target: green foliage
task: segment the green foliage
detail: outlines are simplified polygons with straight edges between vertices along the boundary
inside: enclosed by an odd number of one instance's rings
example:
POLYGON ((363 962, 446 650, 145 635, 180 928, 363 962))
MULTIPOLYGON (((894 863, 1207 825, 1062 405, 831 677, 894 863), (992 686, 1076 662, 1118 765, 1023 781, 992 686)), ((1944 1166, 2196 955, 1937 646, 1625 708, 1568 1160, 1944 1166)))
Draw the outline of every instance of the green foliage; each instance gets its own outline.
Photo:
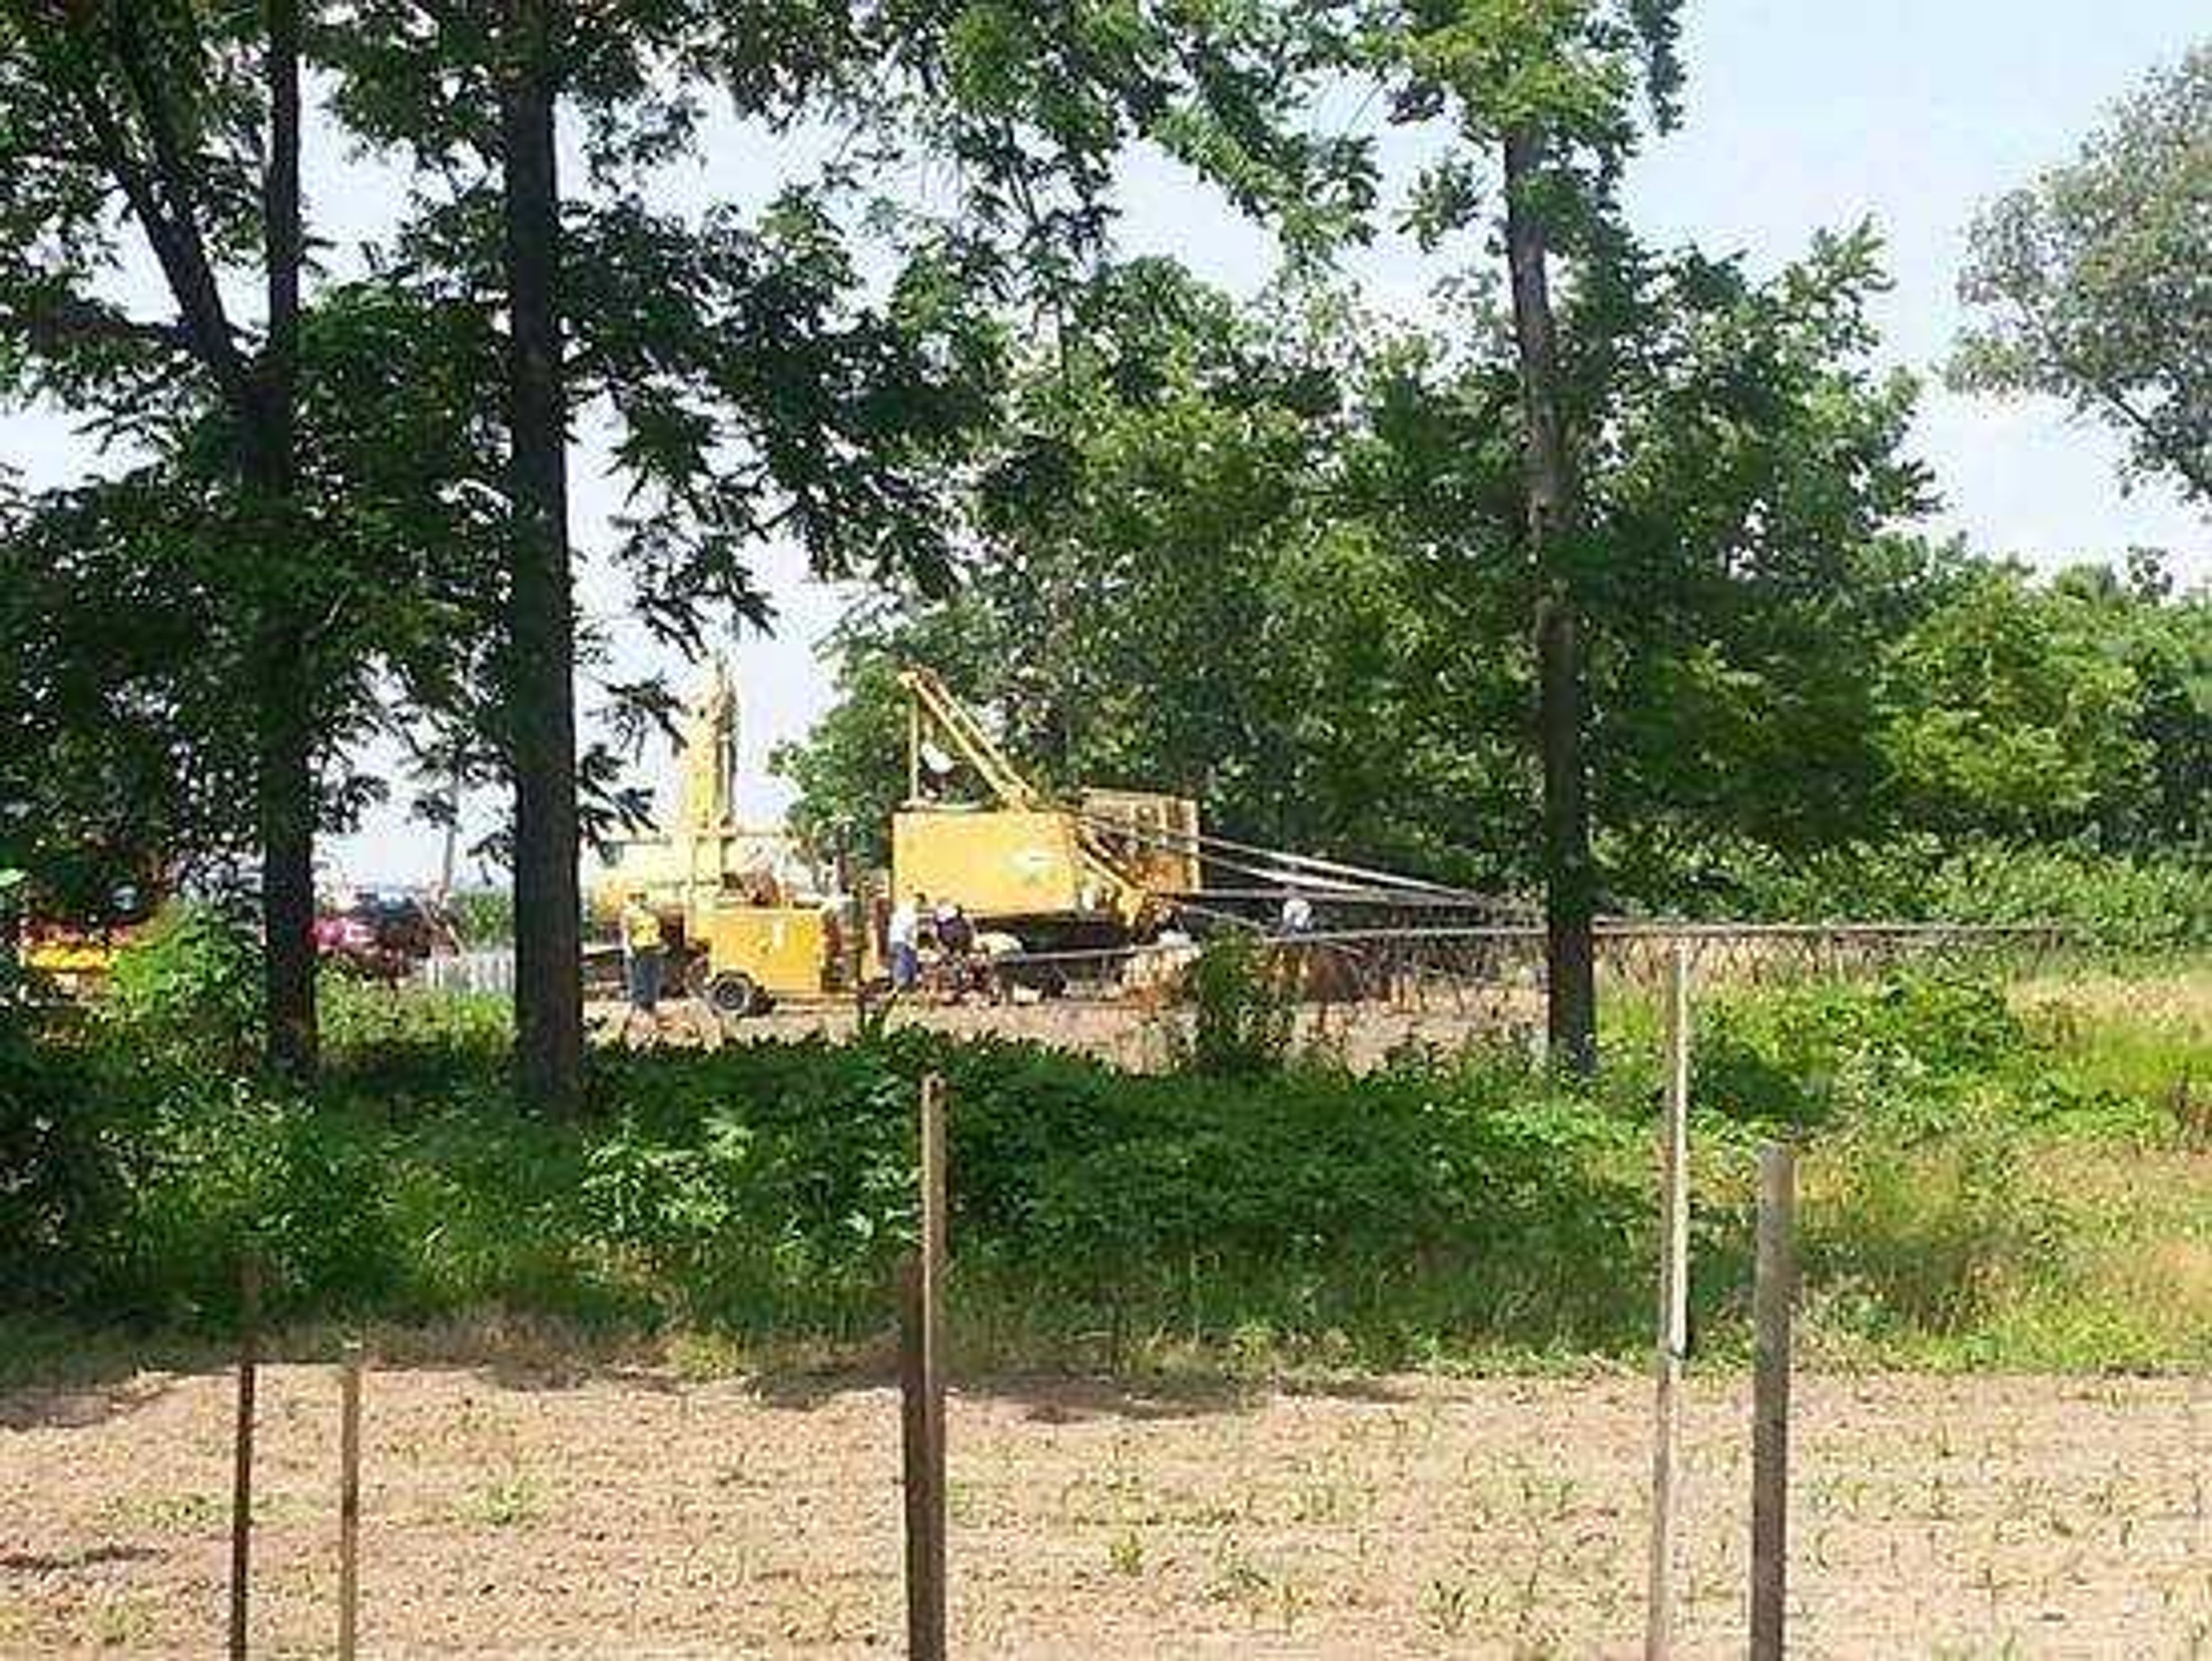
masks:
POLYGON ((2130 727, 2137 706, 2135 677, 2111 649, 2111 632, 2087 604, 2064 589, 2039 589, 2021 569, 1994 567, 1969 574, 1944 604, 1923 618, 1886 658, 1881 696, 1893 711, 1881 742, 1912 822, 1942 831, 2048 836, 2078 825, 2142 770, 2148 757, 2130 727))
POLYGON ((1229 930, 1208 939, 1185 972, 1177 1003, 1188 1010, 1191 1026, 1180 1043, 1182 1065, 1197 1074, 1212 1076, 1265 1075, 1280 1069, 1290 1050, 1299 1003, 1295 963, 1266 940, 1241 930, 1229 930))
POLYGON ((2043 394, 2063 399, 2077 413, 2114 426, 2126 444, 2131 473, 2164 476, 2201 504, 2212 502, 2212 336, 2206 332, 2205 222, 2212 204, 2212 44, 2200 42, 2120 103, 2072 161, 1990 205, 1972 225, 1960 295, 1975 312, 1974 326, 1961 340, 1951 374, 1961 387, 2003 394, 2043 394))
POLYGON ((273 1310, 350 1311, 385 1301, 399 1289, 400 1250, 388 1213, 388 1179, 377 1143, 300 1101, 267 1098, 247 1086, 179 1084, 156 1100, 146 1118, 131 1126, 130 1201, 90 1293, 109 1314, 187 1326, 234 1317, 240 1264, 247 1250, 258 1254, 268 1269, 266 1298, 273 1310))
MULTIPOLYGON (((9 1299, 182 1328, 223 1326, 244 1250, 262 1253, 280 1311, 420 1319, 494 1307, 630 1328, 672 1324, 751 1339, 872 1340, 884 1326, 896 1266, 915 1239, 915 1101, 921 1076, 939 1071, 950 1088, 956 1320, 967 1340, 1024 1360, 1088 1354, 1100 1332, 1392 1365, 1477 1354, 1634 1354, 1647 1339, 1653 1208, 1648 1137, 1656 1074, 1631 1042, 1594 1087, 1567 1087, 1517 1053, 1403 1054, 1363 1078, 1297 1056, 1267 1070, 1135 1075, 1036 1046, 884 1027, 857 1044, 816 1039, 597 1058, 587 1118, 564 1125, 516 1113, 507 1089, 503 1013, 493 1005, 333 989, 328 1079, 304 1097, 182 1068, 149 1069, 120 1027, 8 1037, 9 1299)), ((1809 1342, 1835 1354, 1911 1360, 2022 1350, 2065 1366, 2095 1365, 2102 1342, 2083 1317, 2126 1266, 2141 1284, 2177 1251, 2175 1224, 2132 1211, 2130 1171, 2151 1157, 2189 1159, 2166 1102, 2173 1080, 2203 1056, 2184 1018, 2154 1052, 2128 1017, 2124 988, 2024 1019, 1993 985, 1953 974, 1732 994, 1701 1013, 1696 1089, 1701 1323, 1725 1354, 1739 1339, 1753 1143, 1782 1129, 1804 1150, 1809 1342), (2124 1198, 2093 1202, 2091 1180, 2124 1198)), ((2134 1361, 2171 1361, 2189 1354, 2185 1255, 2172 1317, 2112 1338, 2134 1361)))
MULTIPOLYGON (((799 794, 787 818, 792 829, 807 845, 830 857, 842 854, 866 870, 889 866, 891 818, 903 802, 907 780, 905 695, 896 678, 901 666, 893 652, 855 642, 839 657, 835 674, 838 700, 801 742, 779 744, 769 760, 772 770, 792 780, 799 794)), ((948 654, 922 654, 910 638, 903 647, 944 673, 948 654)))
MULTIPOLYGON (((1084 339, 1022 369, 1017 402, 1026 440, 988 479, 985 514, 996 555, 948 599, 908 590, 854 613, 838 639, 839 703, 776 764, 801 787, 795 817, 820 845, 876 859, 903 784, 900 661, 927 661, 997 727, 1012 753, 1047 784, 1124 784, 1190 792, 1220 832, 1509 890, 1536 883, 1535 782, 1522 742, 1530 691, 1528 571, 1514 538, 1520 476, 1509 360, 1376 327, 1331 294, 1285 293, 1240 310, 1172 266, 1142 261, 1112 273, 1093 295, 1084 339)), ((1984 897, 1951 891, 1944 872, 1994 845, 2100 848, 2125 862, 2166 863, 2212 815, 2212 609, 2147 561, 2043 578, 1901 534, 1928 486, 1905 449, 1912 388, 1871 362, 1870 307, 1884 281, 1866 234, 1828 238, 1771 280, 1689 253, 1660 256, 1618 240, 1572 305, 1570 395, 1577 420, 1607 435, 1581 467, 1591 538, 1583 557, 1600 840, 1612 904, 1739 916, 1928 916, 1984 897)))
POLYGON ((445 904, 465 947, 492 946, 511 943, 514 936, 513 897, 505 891, 490 889, 459 889, 447 897, 445 904))
POLYGON ((2200 950, 2212 939, 2212 865, 2201 846, 2185 844, 2163 855, 2101 855, 2064 844, 2045 848, 2014 849, 1967 848, 1947 858, 1936 870, 1929 914, 2003 922, 2057 922, 2076 932, 2085 943, 2124 952, 2200 950))
POLYGON ((2027 1033, 1996 985, 1934 971, 1893 976, 1871 984, 1816 982, 1758 999, 1723 1001, 1707 1016, 1697 1045, 1696 1098, 1719 1112, 1787 1131, 1845 1124, 1908 1138, 1941 1134, 1996 1077, 2029 1057, 2027 1033))
POLYGON ((1802 1250, 1805 1275, 1817 1287, 1825 1318, 1846 1331, 1878 1337, 1911 1332, 1945 1340, 1974 1330, 2009 1293, 2052 1271, 2063 1245, 2063 1214, 2027 1179, 2021 1141, 1996 1123, 1953 1120, 1940 1147, 1930 1147, 1924 1135, 1913 1145, 1890 1135, 1849 1136, 1828 1146, 1827 1162, 1841 1176, 1808 1208, 1802 1250))
POLYGON ((1897 837, 1878 846, 1860 845, 1787 861, 1765 855, 1743 856, 1717 874, 1700 899, 1714 914, 1769 916, 1814 920, 1929 919, 1995 924, 2056 924, 2085 947, 2130 953, 2200 949, 2212 940, 2212 866, 2196 843, 2185 843, 2167 853, 2105 853, 2073 843, 2020 847, 1975 839, 1951 844, 1925 834, 1897 837))
POLYGON ((212 858, 248 839, 251 794, 250 729, 240 721, 239 609, 224 599, 225 553, 221 525, 179 514, 174 479, 156 468, 113 480, 11 502, 0 496, 0 657, 11 669, 1 680, 0 848, 29 871, 42 904, 68 916, 99 917, 118 887, 141 885, 185 847, 212 858))
POLYGON ((10 999, 0 998, 0 1302, 60 1301, 82 1294, 83 1272, 94 1242, 103 1237, 121 1202, 115 1149, 99 1112, 98 1084, 81 1050, 59 1036, 43 1031, 32 1013, 10 999))
POLYGON ((117 1025, 118 1041, 139 1049, 151 1062, 173 1065, 181 1063, 216 1073, 241 1068, 258 1046, 261 996, 259 951, 249 927, 213 905, 180 901, 164 908, 147 929, 118 953, 112 976, 112 998, 101 1014, 117 1025))

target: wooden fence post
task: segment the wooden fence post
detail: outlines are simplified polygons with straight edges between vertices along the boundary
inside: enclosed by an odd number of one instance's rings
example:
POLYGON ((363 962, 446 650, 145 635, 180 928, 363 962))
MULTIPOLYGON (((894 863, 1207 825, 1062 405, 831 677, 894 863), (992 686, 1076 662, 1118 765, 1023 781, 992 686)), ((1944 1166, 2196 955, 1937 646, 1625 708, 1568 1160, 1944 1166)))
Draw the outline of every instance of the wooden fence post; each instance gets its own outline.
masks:
POLYGON ((1680 1388, 1688 1344, 1688 1131, 1691 1034, 1688 944, 1678 936, 1673 946, 1665 1007, 1667 1076, 1661 1150, 1662 1238, 1659 1281, 1651 1524, 1644 1652, 1648 1661, 1664 1661, 1673 1652, 1674 1603, 1674 1580, 1679 1512, 1677 1482, 1680 1416, 1680 1388))
POLYGON ((357 1640, 358 1579, 358 1540, 360 1510, 360 1430, 363 1348, 357 1340, 346 1344, 342 1361, 341 1471, 340 1475, 338 1614, 337 1647, 337 1661, 355 1661, 357 1640))
POLYGON ((946 1254, 946 1192, 943 1080, 933 1074, 923 1080, 921 1094, 921 1240, 902 1287, 902 1368, 908 1646, 912 1661, 945 1661, 947 1625, 945 1384, 942 1340, 942 1285, 946 1254))
POLYGON ((249 1246, 240 1259, 233 1506, 228 1640, 228 1654, 236 1661, 247 1655, 247 1617, 252 1514, 252 1470, 259 1337, 261 1269, 258 1251, 249 1246))
POLYGON ((1785 1652, 1791 1330, 1796 1275, 1794 1242, 1796 1186, 1793 1150, 1786 1145, 1769 1144, 1761 1148, 1754 1292, 1755 1348, 1750 1647, 1752 1661, 1780 1661, 1785 1652))

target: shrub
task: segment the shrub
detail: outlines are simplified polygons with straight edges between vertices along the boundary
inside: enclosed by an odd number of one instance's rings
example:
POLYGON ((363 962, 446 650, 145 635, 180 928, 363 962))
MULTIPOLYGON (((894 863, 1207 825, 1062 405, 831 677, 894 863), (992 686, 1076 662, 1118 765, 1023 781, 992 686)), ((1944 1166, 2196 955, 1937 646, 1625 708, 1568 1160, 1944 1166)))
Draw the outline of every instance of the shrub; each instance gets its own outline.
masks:
POLYGON ((339 1116, 319 1113, 309 1101, 270 1097, 241 1083, 190 1086, 166 1095, 133 1129, 133 1144, 122 1160, 131 1191, 130 1208, 109 1244, 94 1291, 108 1312, 191 1326, 234 1316, 240 1259, 251 1249, 264 1262, 267 1302, 274 1311, 370 1308, 398 1288, 399 1248, 387 1215, 388 1171, 381 1148, 339 1116))
MULTIPOLYGON (((1173 1333, 1225 1345, 1238 1333, 1384 1364, 1485 1352, 1628 1354, 1648 1332, 1653 1220, 1651 1057, 1621 1060, 1593 1088, 1565 1086, 1520 1052, 1400 1053, 1365 1077, 1291 1054, 1268 1068, 1137 1075, 1035 1045, 877 1026, 860 1043, 767 1040, 715 1052, 594 1055, 585 1117, 556 1124, 516 1111, 507 1083, 503 1018, 491 1008, 349 989, 335 995, 329 1073, 307 1093, 184 1067, 144 1068, 130 1026, 95 1022, 79 1036, 0 1027, 0 1234, 12 1296, 34 1287, 98 1315, 207 1326, 228 1318, 241 1250, 264 1255, 277 1311, 419 1316, 493 1306, 634 1326, 670 1320, 737 1334, 851 1339, 883 1330, 893 1267, 914 1239, 915 1093, 926 1072, 948 1080, 957 1299, 965 1330, 1017 1329, 1011 1352, 1032 1358, 1102 1333, 1173 1333)), ((1817 1319, 1906 1356, 1988 1341, 2029 1297, 2081 1301, 2051 1265, 2074 1246, 2034 1162, 2053 1129, 2118 1139, 2146 1119, 2112 1116, 1984 983, 1918 972, 1864 986, 1814 984, 1734 997, 1700 1019, 1698 1313, 1723 1342, 1739 1330, 1749 1216, 1740 1199, 1750 1128, 1787 1122, 1808 1141, 1807 1262, 1817 1319)))
POLYGON ((447 898, 447 908, 463 945, 471 947, 495 946, 514 941, 514 918, 511 891, 505 889, 458 889, 447 898))
POLYGON ((94 1241, 106 1231, 124 1202, 100 1090, 79 1045, 46 1038, 31 1011, 0 1002, 0 1300, 64 1301, 80 1289, 94 1241))
POLYGON ((1745 853, 1686 902, 1710 915, 1762 916, 1807 921, 1890 917, 1988 924, 2055 923, 2071 928, 2086 945, 2124 952, 2160 952, 2200 948, 2212 941, 2212 861, 2202 848, 2184 847, 2154 855, 2109 853, 2075 843, 2017 845, 1995 842, 1952 843, 1922 835, 1789 860, 1762 853, 1745 853))
POLYGON ((260 1015, 259 951, 250 928, 242 920, 204 904, 176 903, 165 909, 137 939, 117 954, 111 995, 104 1011, 143 1060, 185 1065, 207 1074, 244 1068, 257 1049, 260 1015))
POLYGON ((1941 1130, 1971 1092, 2030 1057, 2033 1046, 1999 986, 1984 978, 1942 970, 1913 969, 1869 983, 1814 982, 1755 996, 1723 999, 1707 1013, 1695 1053, 1695 1097, 1700 1104, 1741 1120, 1805 1129, 1842 1121, 1881 1123, 1895 1129, 1941 1130))
POLYGON ((1298 995, 1293 964, 1282 958, 1265 941, 1242 930, 1231 930, 1210 938, 1188 970, 1182 1001, 1191 1014, 1191 1025, 1178 1061, 1191 1072, 1219 1076, 1250 1075, 1276 1071, 1288 1053, 1294 1032, 1298 995))

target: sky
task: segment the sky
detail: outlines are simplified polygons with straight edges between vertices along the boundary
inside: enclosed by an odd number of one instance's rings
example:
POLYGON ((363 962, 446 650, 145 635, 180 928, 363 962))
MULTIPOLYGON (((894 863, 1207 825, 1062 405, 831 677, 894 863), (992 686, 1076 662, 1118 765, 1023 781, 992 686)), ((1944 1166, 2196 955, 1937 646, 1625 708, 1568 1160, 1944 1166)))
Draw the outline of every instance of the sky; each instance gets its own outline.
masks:
MULTIPOLYGON (((2048 404, 1961 398, 1942 388, 1939 368, 1961 321, 1953 288, 1976 206, 2067 157, 2109 104, 2208 31, 2203 9, 2183 0, 2107 0, 2095 7, 2051 0, 1860 0, 1850 5, 1686 0, 1685 121, 1632 163, 1626 194, 1632 222, 1650 245, 1689 241, 1768 271, 1802 252, 1815 231, 1870 221, 1883 237, 1894 287, 1877 309, 1884 360, 1917 371, 1926 383, 1913 447, 1932 469, 1943 506, 1929 528, 2046 566, 2151 546, 2166 549, 2185 581, 2212 581, 2212 525, 2165 490, 2121 487, 2113 440, 2048 404)), ((765 770, 775 745, 801 735, 830 701, 830 677, 816 650, 852 596, 811 581, 795 554, 766 550, 759 570, 778 610, 774 630, 727 642, 741 697, 740 810, 757 822, 780 815, 789 790, 765 770)), ((1263 287, 1276 265, 1272 240, 1160 157, 1138 154, 1121 170, 1121 252, 1175 254, 1207 279, 1243 295, 1263 287)), ((616 624, 617 668, 657 666, 652 650, 620 624, 623 585, 599 558, 619 495, 603 476, 603 452, 586 431, 572 464, 572 527, 582 557, 578 593, 586 613, 616 624)), ((307 174, 316 228, 338 245, 380 233, 397 211, 400 181, 321 145, 307 174)), ((356 882, 413 882, 435 875, 441 837, 392 805, 331 848, 331 875, 356 882)), ((726 125, 709 126, 702 162, 665 184, 666 198, 696 207, 720 198, 758 201, 775 187, 775 158, 758 135, 726 125)), ((103 463, 59 412, 0 411, 0 453, 33 485, 62 483, 103 463)), ((1348 262, 1372 306, 1419 321, 1440 271, 1403 240, 1383 239, 1348 262)), ((466 805, 472 829, 492 823, 500 805, 484 799, 466 805)), ((1386 178, 1404 173, 1409 158, 1401 146, 1384 152, 1386 178)), ((651 750, 638 763, 643 777, 659 779, 668 758, 651 750)), ((135 299, 159 300, 149 273, 139 272, 135 299)))

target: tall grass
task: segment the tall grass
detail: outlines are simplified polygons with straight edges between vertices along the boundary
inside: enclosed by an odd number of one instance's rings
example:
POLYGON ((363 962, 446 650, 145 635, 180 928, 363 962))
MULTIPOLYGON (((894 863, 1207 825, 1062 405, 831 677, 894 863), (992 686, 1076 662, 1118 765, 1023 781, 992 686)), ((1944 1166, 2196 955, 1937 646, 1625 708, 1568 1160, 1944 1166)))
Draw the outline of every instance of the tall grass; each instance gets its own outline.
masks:
MULTIPOLYGON (((250 1242, 272 1266, 272 1305, 287 1321, 550 1319, 599 1334, 696 1335, 741 1354, 788 1344, 867 1348, 886 1329, 894 1267, 913 1238, 912 1100, 921 1074, 939 1070, 951 1086, 956 1316, 970 1354, 986 1360, 1124 1366, 1195 1355, 1240 1365, 1554 1365, 1639 1355, 1647 1343, 1654 1246, 1650 1135, 1659 1073, 1648 1022, 1611 1033, 1609 1070, 1592 1086, 1566 1086, 1514 1053, 1406 1056, 1361 1077, 1326 1058, 1264 1050, 1147 1077, 1035 1046, 890 1029, 848 1044, 814 1039, 594 1059, 587 1116, 563 1125, 517 1113, 507 1093, 503 1012, 488 1004, 333 988, 326 1080, 313 1092, 285 1092, 141 1039, 136 1012, 74 1032, 15 1033, 4 1114, 13 1186, 12 1305, 145 1332, 220 1331, 230 1317, 235 1260, 250 1242)), ((1696 1080, 1697 1326, 1708 1353, 1733 1354, 1745 1342, 1752 1168, 1759 1140, 1786 1134, 1803 1147, 1808 1349, 1833 1363, 2170 1367, 2212 1366, 2212 1158, 2172 1109, 2170 1080, 2203 1061, 2203 1026, 2157 1012, 2200 1009, 2201 969, 2124 998, 2094 982, 2071 1003, 2054 987, 2014 998, 1978 979, 1929 973, 1726 995, 1701 1008, 1696 1080)))

